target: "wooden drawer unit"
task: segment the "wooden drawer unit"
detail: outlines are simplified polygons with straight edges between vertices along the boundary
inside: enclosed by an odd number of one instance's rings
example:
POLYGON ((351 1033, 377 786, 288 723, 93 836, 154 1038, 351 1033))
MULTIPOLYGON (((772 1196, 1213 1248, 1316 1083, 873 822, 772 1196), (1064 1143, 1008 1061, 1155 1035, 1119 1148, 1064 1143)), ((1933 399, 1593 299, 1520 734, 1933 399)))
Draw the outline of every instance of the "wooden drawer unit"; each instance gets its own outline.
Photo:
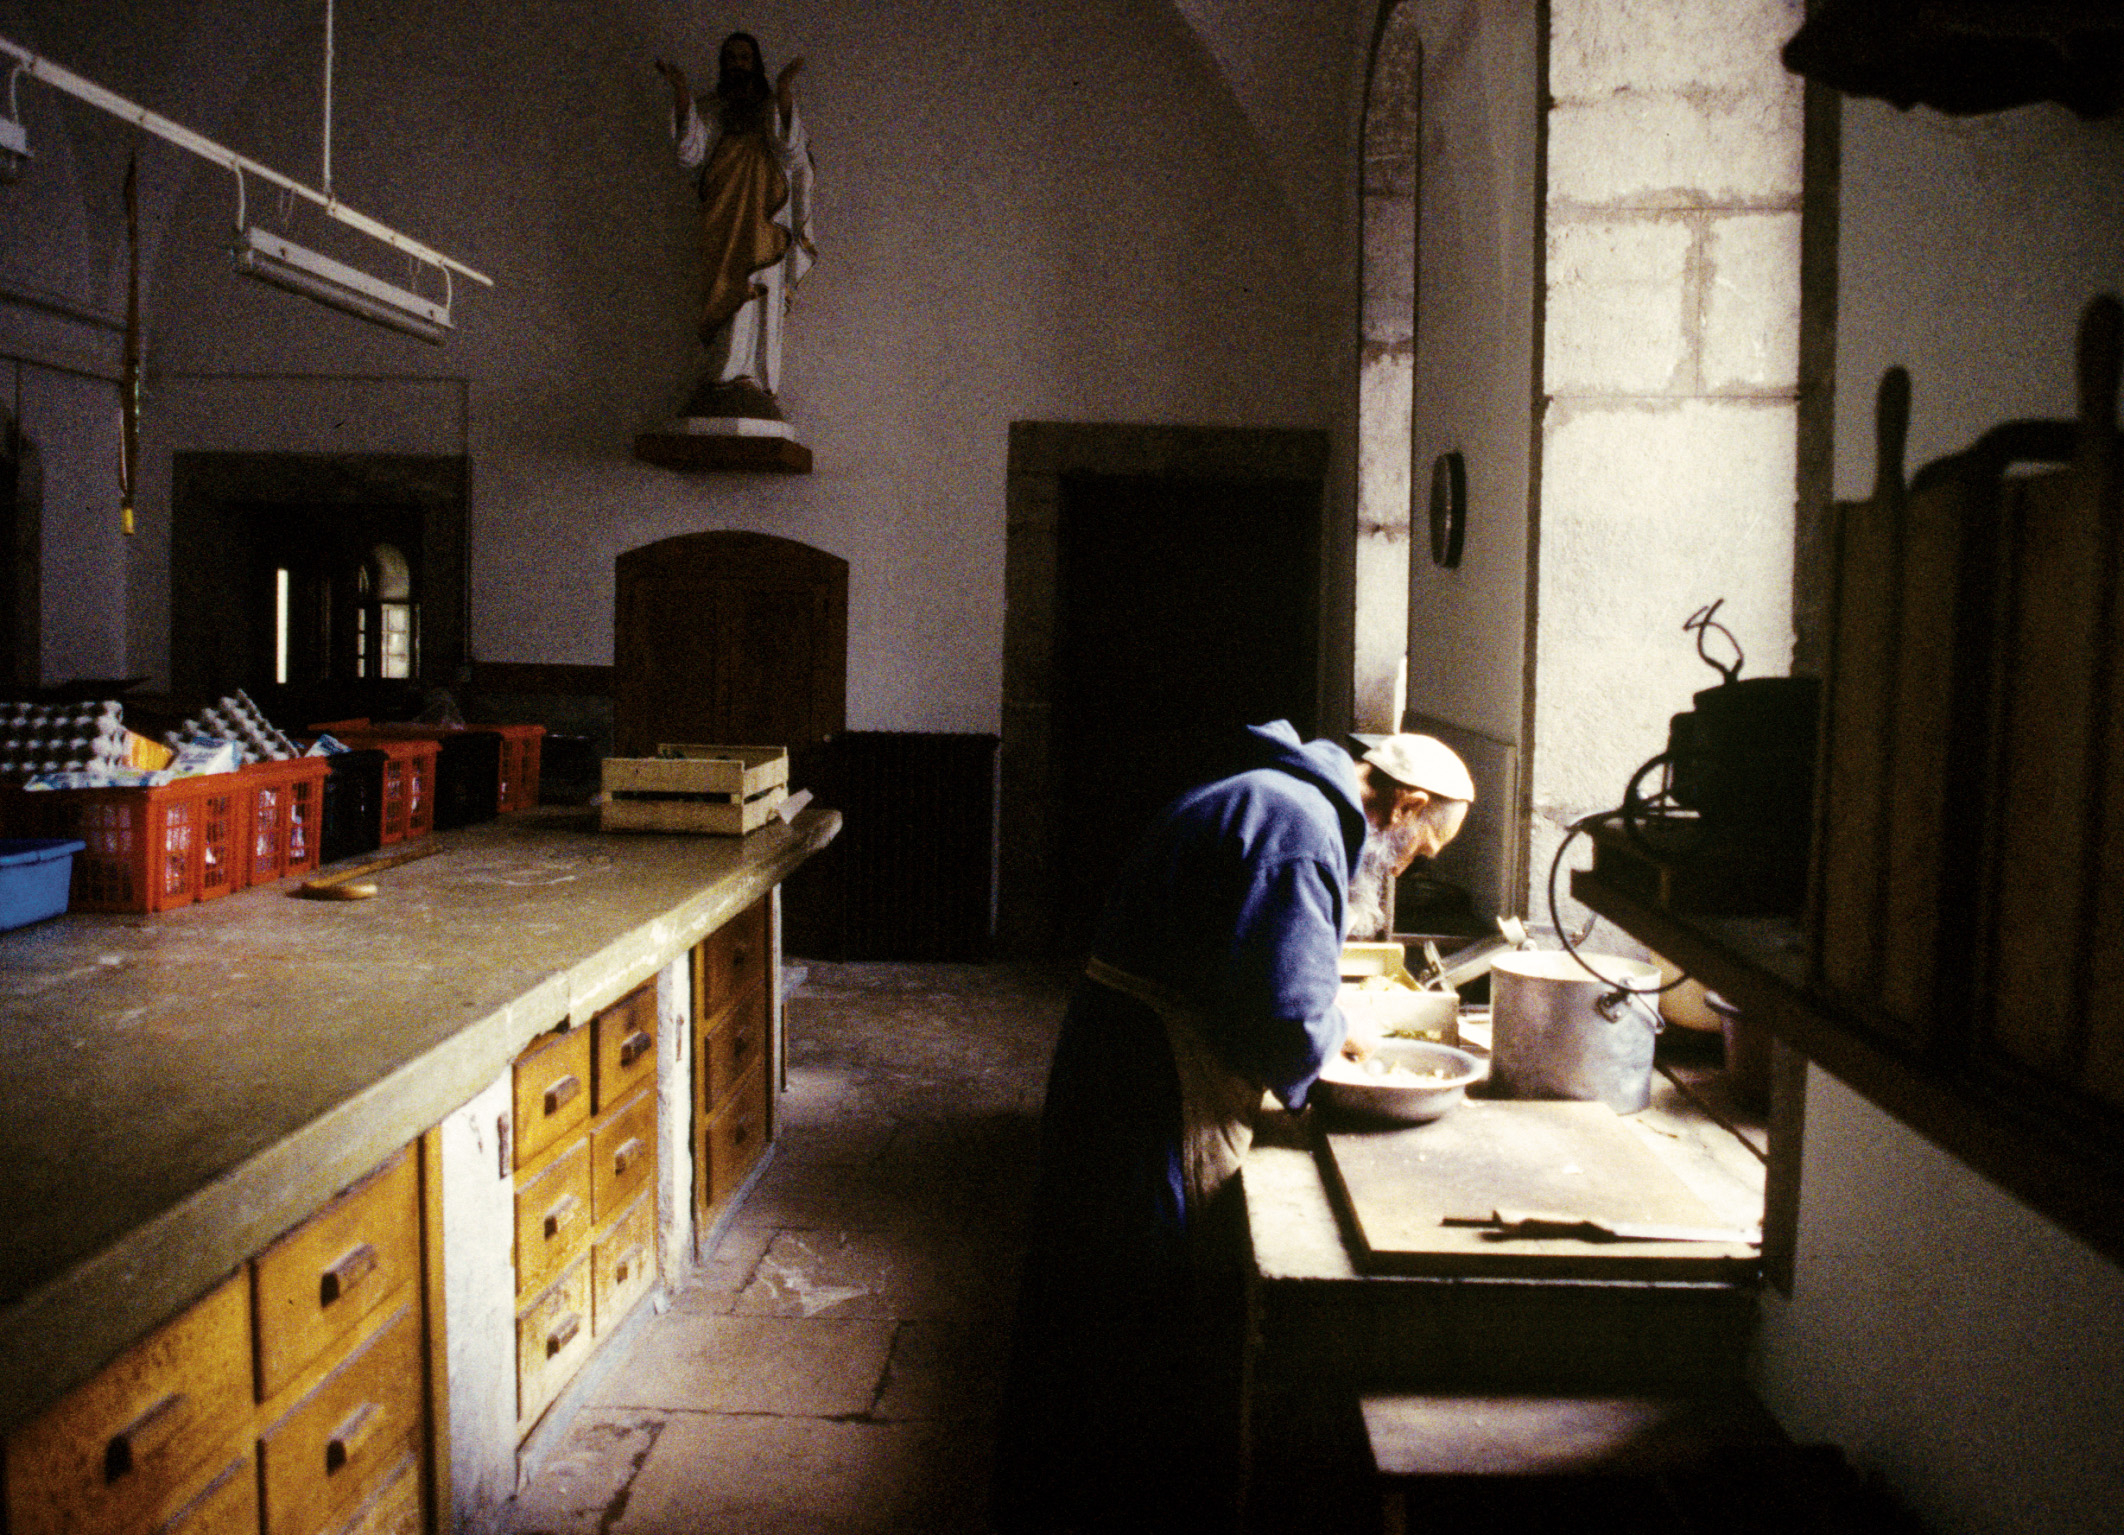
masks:
POLYGON ((657 1203, 653 1191, 645 1191, 633 1206, 594 1245, 592 1259, 592 1318, 594 1335, 603 1338, 653 1285, 658 1271, 656 1213, 657 1203))
POLYGON ((656 1079, 657 987, 653 980, 597 1015, 592 1024, 596 1065, 595 1111, 602 1114, 623 1099, 637 1086, 656 1079))
POLYGON ((408 1456, 388 1478, 384 1485, 335 1530, 334 1535, 421 1535, 423 1528, 420 1467, 418 1460, 408 1456))
POLYGON ((711 1112, 726 1101, 732 1091, 765 1060, 769 1015, 767 988, 759 987, 735 1004, 707 1032, 701 1044, 702 1108, 711 1112))
POLYGON ((264 1535, 322 1535, 378 1487, 407 1456, 419 1456, 422 1443, 424 1385, 419 1310, 409 1303, 259 1437, 264 1535))
POLYGON ((524 1167, 585 1123, 591 1114, 592 1030, 581 1027, 536 1043, 517 1058, 514 1069, 515 1166, 524 1167))
POLYGON ((249 1290, 239 1273, 7 1439, 5 1461, 8 1535, 116 1535, 153 1530, 192 1500, 243 1450, 253 1414, 249 1290))
POLYGON ((764 978, 768 959, 768 905, 764 897, 707 937, 697 951, 696 980, 696 1019, 707 1020, 764 978))
POLYGON ((767 1143, 766 1078, 763 1059, 747 1080, 740 1082, 727 1101, 704 1121, 701 1128, 700 1185, 697 1197, 704 1209, 712 1209, 728 1199, 764 1151, 767 1143))
POLYGON ((254 1260, 253 1283, 257 1323, 258 1398, 263 1401, 288 1386, 304 1368, 346 1343, 362 1320, 419 1274, 421 1233, 417 1166, 409 1147, 254 1260))
POLYGON ((518 1296, 535 1293, 586 1249, 593 1223, 593 1189, 589 1140, 579 1139, 536 1176, 523 1183, 515 1192, 515 1262, 518 1296))
POLYGON ((657 1095, 652 1086, 645 1088, 597 1122, 590 1134, 591 1221, 599 1226, 607 1222, 644 1186, 656 1167, 657 1125, 657 1095))
POLYGON ((559 1393, 592 1349, 591 1305, 592 1301, 591 1262, 585 1257, 518 1317, 517 1330, 519 1428, 529 1428, 559 1393))
POLYGON ((204 1490, 160 1527, 156 1535, 259 1535, 260 1527, 256 1470, 248 1453, 226 1467, 204 1490))

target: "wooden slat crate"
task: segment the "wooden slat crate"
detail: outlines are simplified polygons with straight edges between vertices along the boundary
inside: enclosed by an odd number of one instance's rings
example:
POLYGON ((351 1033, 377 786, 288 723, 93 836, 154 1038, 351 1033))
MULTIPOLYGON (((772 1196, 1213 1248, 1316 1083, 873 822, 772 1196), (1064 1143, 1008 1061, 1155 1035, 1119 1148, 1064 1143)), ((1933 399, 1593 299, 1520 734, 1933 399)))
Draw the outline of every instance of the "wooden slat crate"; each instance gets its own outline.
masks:
POLYGON ((643 831, 746 835, 762 826, 777 812, 787 794, 788 754, 781 746, 660 745, 654 758, 605 758, 602 769, 603 802, 599 828, 608 831, 643 831))

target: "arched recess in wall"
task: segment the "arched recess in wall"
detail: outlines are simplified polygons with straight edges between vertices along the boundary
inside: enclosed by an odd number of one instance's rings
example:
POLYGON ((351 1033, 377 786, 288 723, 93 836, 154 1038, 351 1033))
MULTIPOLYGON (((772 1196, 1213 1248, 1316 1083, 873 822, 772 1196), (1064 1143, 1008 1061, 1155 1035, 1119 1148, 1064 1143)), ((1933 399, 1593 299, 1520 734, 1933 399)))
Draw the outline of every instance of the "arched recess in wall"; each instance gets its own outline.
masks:
POLYGON ((1416 234, 1420 194, 1418 144, 1422 69, 1415 0, 1401 0, 1383 13, 1372 56, 1360 153, 1361 260, 1356 581, 1353 694, 1355 720, 1362 730, 1396 730, 1401 712, 1407 621, 1411 472, 1410 467, 1417 291, 1416 234))

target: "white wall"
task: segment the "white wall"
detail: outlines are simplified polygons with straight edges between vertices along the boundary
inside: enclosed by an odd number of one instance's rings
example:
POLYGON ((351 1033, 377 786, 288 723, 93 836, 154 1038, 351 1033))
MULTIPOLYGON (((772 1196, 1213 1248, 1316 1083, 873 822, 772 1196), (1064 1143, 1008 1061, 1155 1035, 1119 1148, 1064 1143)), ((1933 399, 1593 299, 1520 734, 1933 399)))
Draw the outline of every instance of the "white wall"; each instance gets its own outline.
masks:
MULTIPOLYGON (((1796 1284, 1789 1302, 1767 1302, 1759 1368, 1764 1397, 1795 1436, 1839 1442, 1861 1466, 1878 1472, 1938 1535, 2056 1535, 2113 1530, 2124 1505, 2124 1272, 1818 1071, 1810 1080, 1796 1284)), ((2124 124, 2085 125, 2048 106, 1960 121, 1860 101, 1844 104, 1837 387, 1836 485, 1842 497, 1865 495, 1873 478, 1872 401, 1881 371, 1899 361, 1913 374, 1912 466, 1955 449, 2004 419, 2073 414, 2072 347, 2079 308, 2097 291, 2124 291, 2124 124)))
MULTIPOLYGON (((167 454, 193 448, 375 446, 377 420, 421 417, 435 377, 461 381, 461 440, 473 459, 472 642, 479 660, 597 664, 610 660, 611 559, 627 547, 698 528, 755 528, 819 545, 851 560, 850 723, 854 728, 996 730, 999 716, 1005 443, 1009 421, 1027 418, 1320 426, 1334 421, 1347 305, 1327 276, 1348 238, 1349 176, 1324 147, 1345 140, 1344 14, 1277 13, 1270 32, 1338 63, 1310 95, 1264 99, 1298 115, 1288 131, 1257 132, 1195 34, 1167 0, 1073 0, 1032 8, 902 3, 580 6, 553 0, 342 0, 333 165, 342 198, 497 278, 495 292, 458 285, 459 334, 438 351, 229 276, 223 255, 235 198, 226 174, 170 154, 143 163, 153 243, 148 437, 155 461, 130 562, 128 664, 159 673, 165 645, 167 454), (659 54, 704 73, 722 32, 740 22, 760 36, 771 66, 803 52, 799 96, 820 162, 820 258, 791 315, 784 400, 818 467, 807 477, 682 476, 633 462, 630 440, 672 411, 692 385, 692 194, 669 154, 659 54), (373 401, 355 418, 323 403, 352 392, 373 401), (360 379, 338 391, 283 375, 360 379)), ((206 83, 143 67, 127 0, 8 0, 0 28, 275 167, 315 180, 320 30, 271 0, 197 0, 157 11, 164 54, 223 58, 206 83)), ((73 191, 0 189, 0 227, 16 208, 62 232, 23 253, 31 279, 86 288, 109 311, 113 196, 127 135, 105 118, 46 100, 35 109, 81 173, 73 191)), ((333 248, 317 217, 300 217, 296 237, 333 248)), ((252 220, 271 222, 273 197, 251 188, 252 220)), ((93 410, 57 433, 85 435, 93 410)))

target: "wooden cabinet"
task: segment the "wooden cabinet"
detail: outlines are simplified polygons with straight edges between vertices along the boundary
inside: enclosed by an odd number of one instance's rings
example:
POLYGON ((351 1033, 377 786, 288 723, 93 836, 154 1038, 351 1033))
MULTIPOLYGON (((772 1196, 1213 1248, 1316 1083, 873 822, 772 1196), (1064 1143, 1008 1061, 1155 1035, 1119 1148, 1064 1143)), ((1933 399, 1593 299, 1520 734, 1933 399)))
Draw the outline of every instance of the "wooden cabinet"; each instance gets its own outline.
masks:
POLYGON ((6 1440, 6 1529, 10 1535, 324 1535, 344 1529, 412 1532, 425 1524, 422 1468, 429 1443, 420 1155, 410 1146, 286 1235, 206 1295, 6 1440))
POLYGON ((612 1328, 653 1287, 658 1270, 654 1196, 658 1137, 657 984, 652 980, 603 1010, 585 1024, 539 1041, 520 1055, 515 1067, 516 1157, 515 1266, 517 1292, 517 1412, 519 1433, 529 1432, 612 1328))
POLYGON ((702 1231, 727 1206, 767 1148, 773 1131, 769 1069, 773 996, 768 973, 775 959, 767 901, 762 899, 700 944, 694 966, 696 1047, 695 1118, 695 1197, 697 1228, 702 1231))
POLYGON ((709 742, 784 746, 796 754, 845 728, 848 562, 794 541, 754 532, 704 532, 680 535, 627 551, 615 560, 614 743, 619 756, 651 756, 658 742, 709 742))
POLYGON ((250 1310, 243 1277, 240 1273, 140 1343, 6 1442, 9 1535, 56 1535, 63 1531, 110 1535, 154 1529, 205 1487, 226 1464, 243 1453, 252 1399, 250 1310))

